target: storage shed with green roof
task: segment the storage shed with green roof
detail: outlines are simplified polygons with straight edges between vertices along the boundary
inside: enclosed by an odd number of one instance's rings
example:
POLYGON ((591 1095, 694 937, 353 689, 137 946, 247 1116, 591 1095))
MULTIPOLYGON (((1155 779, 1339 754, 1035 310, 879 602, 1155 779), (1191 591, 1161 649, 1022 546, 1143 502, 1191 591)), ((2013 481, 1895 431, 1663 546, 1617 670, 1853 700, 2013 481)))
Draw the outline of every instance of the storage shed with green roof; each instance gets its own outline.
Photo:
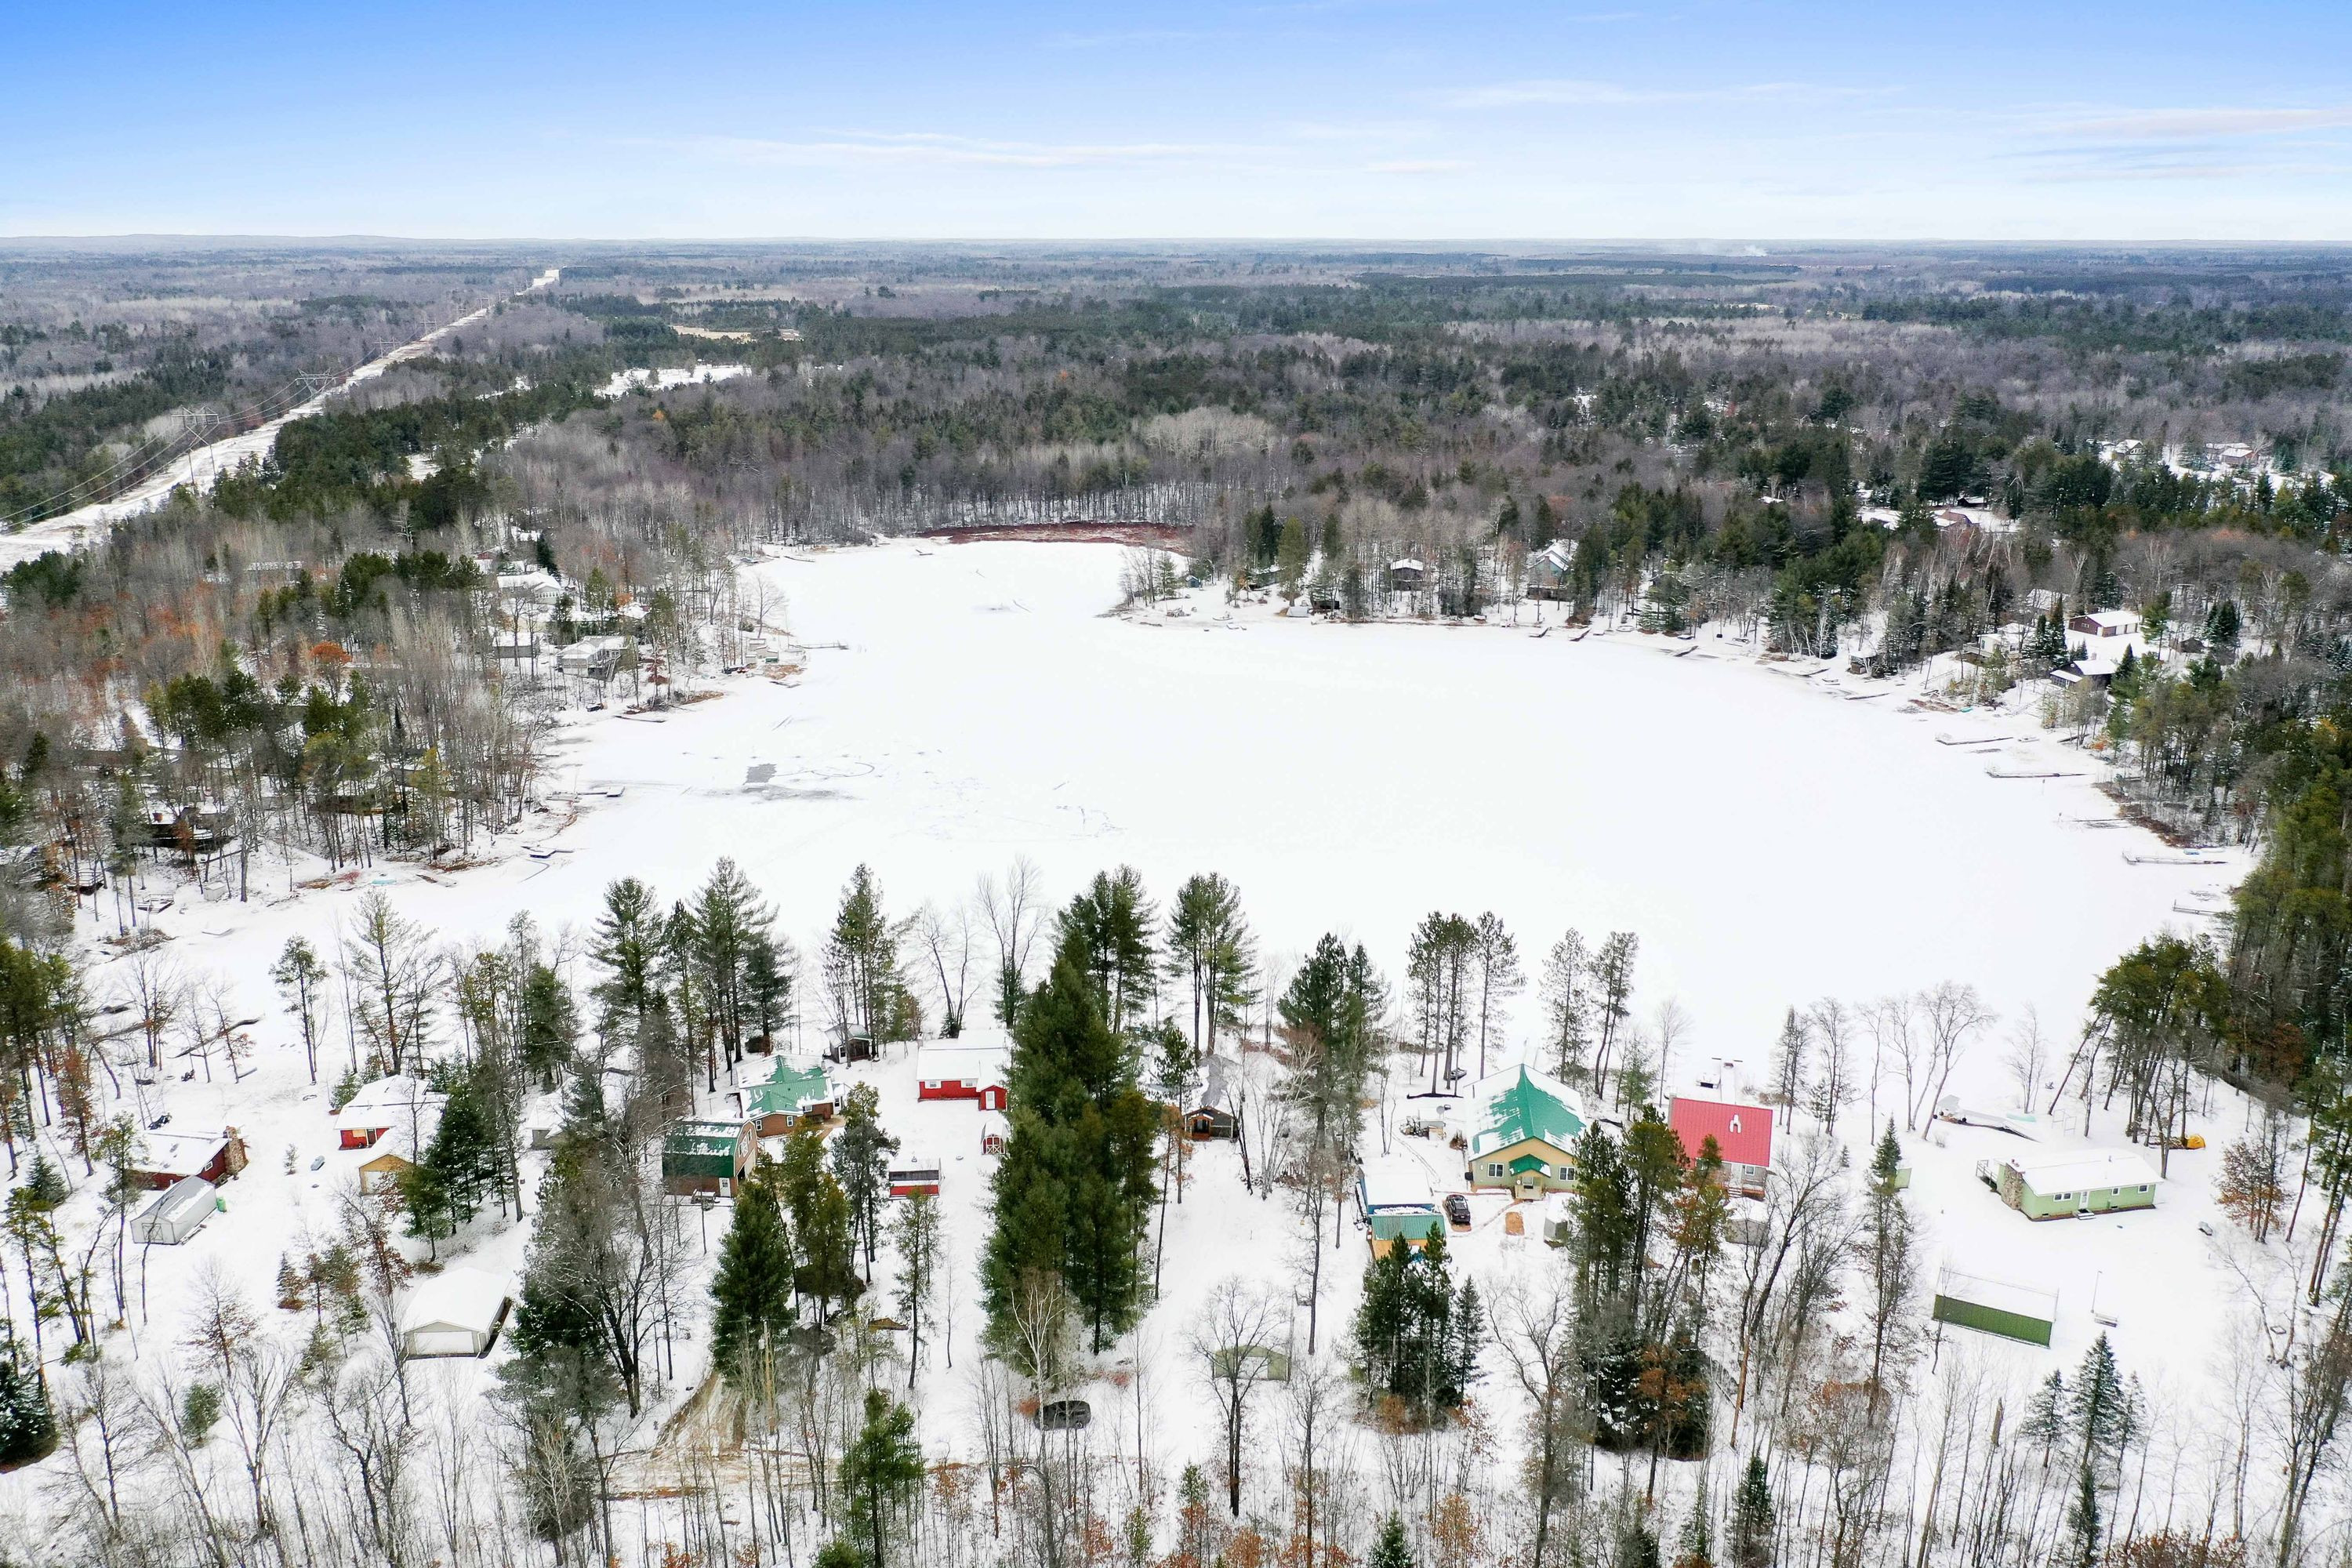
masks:
POLYGON ((674 1194, 709 1194, 731 1197, 752 1166, 757 1146, 755 1132, 750 1121, 686 1120, 671 1123, 665 1132, 662 1147, 662 1173, 665 1191, 674 1194))

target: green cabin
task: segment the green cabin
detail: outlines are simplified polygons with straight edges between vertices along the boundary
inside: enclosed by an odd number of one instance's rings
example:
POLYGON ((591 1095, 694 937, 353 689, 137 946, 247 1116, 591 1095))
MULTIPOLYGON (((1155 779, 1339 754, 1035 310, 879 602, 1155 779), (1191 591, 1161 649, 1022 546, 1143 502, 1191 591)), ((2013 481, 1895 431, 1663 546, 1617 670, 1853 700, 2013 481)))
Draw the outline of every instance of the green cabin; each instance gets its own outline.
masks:
POLYGON ((750 1121, 686 1120, 670 1124, 664 1133, 661 1157, 664 1191, 680 1195, 707 1194, 731 1198, 749 1173, 756 1157, 757 1141, 754 1126, 750 1121))

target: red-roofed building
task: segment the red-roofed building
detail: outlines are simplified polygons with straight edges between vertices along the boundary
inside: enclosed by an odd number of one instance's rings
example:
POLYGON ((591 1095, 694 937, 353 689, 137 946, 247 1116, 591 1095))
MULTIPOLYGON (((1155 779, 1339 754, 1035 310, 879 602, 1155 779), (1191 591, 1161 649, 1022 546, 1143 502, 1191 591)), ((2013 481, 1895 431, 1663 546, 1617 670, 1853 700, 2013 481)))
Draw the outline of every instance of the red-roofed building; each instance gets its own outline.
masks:
POLYGON ((1706 1138, 1713 1137, 1724 1160, 1727 1184, 1750 1196, 1763 1196, 1771 1162, 1774 1114, 1768 1107, 1676 1097, 1670 1101, 1669 1124, 1678 1136, 1686 1154, 1695 1159, 1706 1138))

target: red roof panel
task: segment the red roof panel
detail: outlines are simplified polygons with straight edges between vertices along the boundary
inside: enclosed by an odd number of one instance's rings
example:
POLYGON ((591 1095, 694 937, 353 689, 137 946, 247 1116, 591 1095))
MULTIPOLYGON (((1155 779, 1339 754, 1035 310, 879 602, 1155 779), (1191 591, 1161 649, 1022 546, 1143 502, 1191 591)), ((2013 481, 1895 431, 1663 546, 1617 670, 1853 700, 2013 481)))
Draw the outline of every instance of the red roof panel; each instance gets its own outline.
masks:
POLYGON ((1676 1097, 1670 1101, 1669 1124, 1678 1135, 1687 1154, 1695 1159, 1705 1137, 1715 1137, 1726 1163, 1769 1167, 1770 1163, 1774 1114, 1770 1108, 1676 1097))

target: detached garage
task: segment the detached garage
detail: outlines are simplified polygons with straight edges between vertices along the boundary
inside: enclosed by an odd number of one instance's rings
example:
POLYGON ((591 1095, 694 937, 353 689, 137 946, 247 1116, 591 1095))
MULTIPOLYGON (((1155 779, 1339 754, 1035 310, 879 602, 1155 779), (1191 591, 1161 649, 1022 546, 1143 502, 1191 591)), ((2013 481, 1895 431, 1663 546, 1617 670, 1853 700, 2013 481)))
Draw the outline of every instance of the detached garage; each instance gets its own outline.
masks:
POLYGON ((403 1359, 484 1356, 492 1346, 512 1303, 505 1282, 477 1268, 452 1268, 418 1285, 403 1306, 400 1321, 403 1359))
POLYGON ((1933 1300, 1932 1316, 1937 1321, 2044 1347, 2051 1344, 2056 1312, 2056 1297, 2053 1292, 1969 1274, 1948 1267, 1940 1271, 1933 1300))
POLYGON ((192 1175, 174 1184, 153 1201, 133 1221, 133 1239, 143 1245, 179 1245, 193 1237, 217 1209, 217 1191, 210 1181, 192 1175))

